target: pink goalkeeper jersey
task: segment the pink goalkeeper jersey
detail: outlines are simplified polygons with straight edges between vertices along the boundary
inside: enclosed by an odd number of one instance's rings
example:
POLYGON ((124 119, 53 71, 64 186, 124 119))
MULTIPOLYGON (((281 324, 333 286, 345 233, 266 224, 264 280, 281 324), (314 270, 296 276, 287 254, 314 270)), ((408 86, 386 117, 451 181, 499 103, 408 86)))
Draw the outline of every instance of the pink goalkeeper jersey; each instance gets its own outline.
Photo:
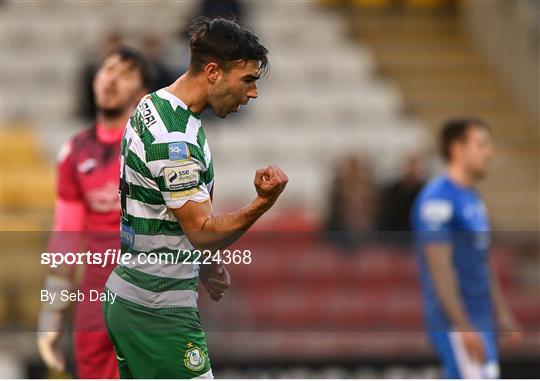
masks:
MULTIPOLYGON (((79 251, 104 252, 108 249, 119 249, 120 200, 119 193, 120 144, 124 126, 108 130, 97 124, 77 134, 65 144, 59 154, 55 226, 56 238, 50 241, 50 251, 79 251), (65 243, 75 236, 74 230, 83 232, 84 240, 80 251, 74 242, 71 247, 66 247, 65 243)), ((101 302, 86 302, 77 304, 76 327, 82 330, 101 330, 103 324, 101 314, 101 302)), ((90 290, 102 291, 104 285, 115 264, 108 264, 105 268, 100 265, 86 265, 83 280, 78 288, 88 295, 90 290)))

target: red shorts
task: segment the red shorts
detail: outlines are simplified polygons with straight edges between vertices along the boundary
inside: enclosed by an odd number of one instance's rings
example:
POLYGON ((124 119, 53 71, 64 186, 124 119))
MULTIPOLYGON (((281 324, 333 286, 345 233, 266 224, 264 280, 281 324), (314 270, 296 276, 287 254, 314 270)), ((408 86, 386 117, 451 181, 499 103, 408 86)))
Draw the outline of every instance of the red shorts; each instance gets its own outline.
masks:
MULTIPOLYGON (((100 301, 86 301, 77 303, 75 313, 74 330, 73 334, 77 374, 78 378, 89 379, 119 379, 119 370, 115 351, 113 345, 108 336, 103 319, 102 310, 102 305, 100 301)), ((90 289, 95 289, 101 291, 102 287, 91 287, 83 286, 81 289, 87 296, 90 289)))
POLYGON ((115 351, 107 333, 99 331, 95 332, 83 332, 79 331, 74 333, 74 339, 76 366, 78 378, 87 379, 119 379, 119 370, 115 351))

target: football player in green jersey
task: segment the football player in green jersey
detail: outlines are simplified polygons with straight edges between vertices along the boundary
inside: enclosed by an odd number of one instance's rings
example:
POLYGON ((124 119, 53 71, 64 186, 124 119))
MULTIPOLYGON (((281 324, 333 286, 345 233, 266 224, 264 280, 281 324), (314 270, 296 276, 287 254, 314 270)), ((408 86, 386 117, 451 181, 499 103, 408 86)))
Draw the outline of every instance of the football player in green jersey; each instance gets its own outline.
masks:
POLYGON ((155 263, 137 260, 119 265, 107 280, 106 289, 116 295, 115 301, 104 301, 104 315, 109 335, 116 349, 121 378, 213 378, 204 332, 199 319, 197 307, 199 271, 211 271, 213 281, 222 284, 204 285, 218 294, 214 299, 221 297, 224 286, 229 284, 228 274, 219 262, 212 262, 210 269, 201 267, 194 261, 187 261, 196 250, 211 252, 225 248, 234 242, 272 207, 288 182, 288 177, 278 166, 272 165, 256 171, 254 182, 256 193, 254 200, 243 208, 231 213, 217 216, 213 214, 211 198, 214 180, 213 162, 208 142, 201 124, 200 113, 209 107, 219 117, 224 118, 258 96, 256 81, 268 68, 267 50, 253 33, 232 21, 218 19, 196 18, 192 24, 190 44, 191 60, 189 70, 171 85, 143 98, 131 116, 122 141, 121 176, 120 182, 122 219, 121 225, 122 251, 135 254, 140 258, 151 252, 163 254, 182 253, 180 260, 155 263))

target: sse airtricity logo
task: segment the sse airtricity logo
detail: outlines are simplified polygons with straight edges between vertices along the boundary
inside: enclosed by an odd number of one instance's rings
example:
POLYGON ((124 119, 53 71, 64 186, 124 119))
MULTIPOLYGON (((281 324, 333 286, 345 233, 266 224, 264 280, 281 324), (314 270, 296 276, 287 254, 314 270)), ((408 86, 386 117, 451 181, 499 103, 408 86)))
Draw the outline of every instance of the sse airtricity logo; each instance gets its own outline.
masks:
POLYGON ((171 167, 165 167, 163 170, 163 175, 165 182, 166 189, 170 191, 174 191, 191 188, 197 186, 200 179, 200 169, 197 163, 193 162, 188 162, 179 166, 171 167))

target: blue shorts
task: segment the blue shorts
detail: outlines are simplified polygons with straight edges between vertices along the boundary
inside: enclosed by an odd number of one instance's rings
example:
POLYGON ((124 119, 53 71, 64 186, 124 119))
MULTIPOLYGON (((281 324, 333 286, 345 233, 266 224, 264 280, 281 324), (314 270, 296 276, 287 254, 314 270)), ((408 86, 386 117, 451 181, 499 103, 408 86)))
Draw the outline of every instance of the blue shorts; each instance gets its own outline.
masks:
POLYGON ((482 379, 498 379, 500 375, 498 359, 497 340, 495 332, 480 332, 484 342, 486 361, 482 363, 471 361, 464 348, 457 332, 450 332, 440 331, 438 332, 428 332, 428 336, 442 363, 445 373, 446 378, 453 379, 469 378, 482 379))

